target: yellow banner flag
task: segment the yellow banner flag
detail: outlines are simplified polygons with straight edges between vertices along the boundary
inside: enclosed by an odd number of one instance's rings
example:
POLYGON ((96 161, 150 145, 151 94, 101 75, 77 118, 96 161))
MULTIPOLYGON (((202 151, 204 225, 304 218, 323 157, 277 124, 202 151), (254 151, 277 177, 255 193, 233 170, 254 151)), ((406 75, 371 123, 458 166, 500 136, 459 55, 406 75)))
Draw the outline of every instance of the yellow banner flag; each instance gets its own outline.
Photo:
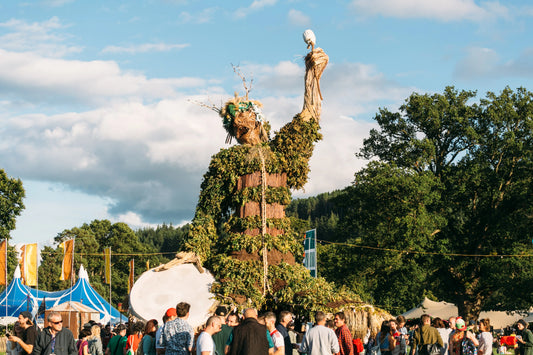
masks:
POLYGON ((104 249, 104 253, 105 273, 105 282, 106 284, 110 284, 111 280, 111 248, 109 247, 104 249))
POLYGON ((37 286, 37 263, 38 265, 37 256, 37 243, 32 244, 25 244, 22 248, 22 271, 21 273, 25 284, 29 286, 37 286))
POLYGON ((0 285, 7 285, 6 274, 6 270, 7 270, 6 266, 7 258, 7 242, 5 239, 0 245, 0 285))
POLYGON ((133 287, 134 281, 134 259, 133 259, 129 262, 130 270, 128 281, 128 292, 130 292, 132 287, 133 287))
POLYGON ((60 279, 61 281, 70 280, 73 276, 73 265, 74 243, 74 239, 70 239, 60 244, 60 247, 62 247, 64 252, 64 256, 62 264, 62 269, 60 279))

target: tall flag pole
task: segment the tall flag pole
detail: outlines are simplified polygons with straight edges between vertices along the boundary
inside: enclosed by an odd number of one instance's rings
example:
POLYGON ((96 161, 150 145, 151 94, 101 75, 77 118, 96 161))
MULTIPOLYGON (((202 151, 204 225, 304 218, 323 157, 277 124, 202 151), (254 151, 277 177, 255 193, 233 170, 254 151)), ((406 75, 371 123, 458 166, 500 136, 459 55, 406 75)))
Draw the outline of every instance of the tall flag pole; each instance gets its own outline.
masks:
POLYGON ((316 237, 316 229, 305 232, 304 249, 304 259, 303 264, 306 268, 310 270, 311 277, 317 277, 317 260, 316 237))
MULTIPOLYGON (((0 285, 5 285, 6 298, 5 311, 5 316, 9 315, 8 314, 7 289, 7 239, 4 239, 0 245, 0 285)), ((6 332, 7 330, 7 322, 6 324, 6 332)))
POLYGON ((111 247, 109 247, 104 249, 104 253, 105 275, 105 282, 109 284, 109 315, 111 315, 112 294, 111 275, 111 247))

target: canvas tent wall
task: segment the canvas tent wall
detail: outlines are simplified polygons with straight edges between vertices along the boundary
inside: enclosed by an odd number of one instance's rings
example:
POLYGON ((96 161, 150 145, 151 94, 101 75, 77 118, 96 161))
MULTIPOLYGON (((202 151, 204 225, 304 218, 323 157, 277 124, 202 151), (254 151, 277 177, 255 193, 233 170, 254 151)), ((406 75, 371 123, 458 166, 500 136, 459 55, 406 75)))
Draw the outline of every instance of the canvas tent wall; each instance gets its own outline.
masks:
POLYGON ((22 283, 20 278, 21 274, 19 266, 18 265, 13 275, 13 279, 3 292, 0 295, 0 317, 17 317, 23 311, 29 311, 33 314, 36 314, 37 310, 37 302, 33 296, 30 288, 22 283))
POLYGON ((79 330, 87 323, 91 320, 98 322, 100 316, 99 312, 78 302, 68 302, 62 303, 45 311, 45 321, 44 326, 48 327, 47 317, 50 312, 57 312, 61 314, 63 322, 63 326, 71 330, 76 340, 79 334, 79 330))
MULTIPOLYGON (((402 314, 407 319, 413 319, 418 318, 423 314, 427 314, 433 317, 438 317, 442 319, 447 319, 451 317, 458 317, 458 308, 452 303, 442 301, 440 302, 429 300, 428 298, 424 298, 424 300, 416 307, 402 314)), ((513 324, 526 316, 522 313, 516 312, 492 311, 484 311, 479 314, 479 319, 489 318, 492 326, 496 329, 501 329, 513 324)))
POLYGON ((87 306, 99 312, 100 316, 99 322, 104 323, 116 323, 120 321, 121 315, 119 311, 113 307, 100 295, 94 290, 90 284, 88 275, 82 264, 79 271, 79 277, 75 284, 70 288, 62 291, 54 292, 47 292, 31 289, 32 295, 35 297, 39 304, 45 300, 47 308, 53 307, 66 302, 75 301, 87 306))

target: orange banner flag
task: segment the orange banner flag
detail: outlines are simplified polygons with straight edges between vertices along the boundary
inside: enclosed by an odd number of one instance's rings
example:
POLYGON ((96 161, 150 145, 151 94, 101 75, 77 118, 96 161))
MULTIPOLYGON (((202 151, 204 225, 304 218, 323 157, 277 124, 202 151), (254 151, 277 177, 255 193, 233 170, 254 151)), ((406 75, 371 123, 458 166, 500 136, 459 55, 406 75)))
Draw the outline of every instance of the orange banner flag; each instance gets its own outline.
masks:
POLYGON ((7 242, 5 239, 0 245, 0 285, 7 285, 6 275, 7 271, 7 242))
POLYGON ((32 244, 26 244, 21 248, 22 252, 22 256, 21 263, 22 266, 21 271, 23 283, 29 286, 37 286, 37 276, 38 268, 37 270, 38 259, 38 251, 37 242, 32 244))
POLYGON ((74 243, 74 239, 70 239, 60 244, 60 247, 62 247, 64 252, 64 256, 62 264, 62 269, 61 273, 60 280, 64 281, 65 280, 70 280, 73 276, 73 265, 74 243))
POLYGON ((134 259, 133 259, 129 262, 130 270, 128 281, 128 292, 130 292, 132 287, 133 287, 134 281, 134 259))
POLYGON ((110 284, 111 280, 111 247, 109 247, 104 249, 104 255, 105 275, 105 282, 106 284, 110 284))

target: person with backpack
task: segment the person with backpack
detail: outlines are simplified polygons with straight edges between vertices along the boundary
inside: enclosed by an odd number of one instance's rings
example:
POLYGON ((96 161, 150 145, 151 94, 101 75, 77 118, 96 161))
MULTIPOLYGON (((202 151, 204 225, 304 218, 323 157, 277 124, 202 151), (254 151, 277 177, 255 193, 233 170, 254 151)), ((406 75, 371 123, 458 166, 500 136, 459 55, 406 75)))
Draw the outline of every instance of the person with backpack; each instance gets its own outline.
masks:
POLYGON ((150 319, 146 324, 144 331, 144 335, 141 340, 137 353, 137 355, 156 355, 156 332, 158 328, 158 323, 156 319, 150 319))
POLYGON ((127 340, 125 351, 125 355, 136 355, 143 335, 142 333, 145 327, 144 322, 139 321, 133 324, 133 325, 131 334, 128 335, 127 340))
POLYGON ((124 351, 126 344, 127 340, 126 336, 126 326, 123 324, 119 324, 114 330, 117 335, 111 338, 107 346, 106 350, 105 355, 124 355, 124 351))
POLYGON ((451 355, 477 355, 477 346, 479 346, 479 342, 476 337, 474 333, 467 329, 467 326, 465 322, 461 317, 457 317, 455 326, 456 328, 455 332, 450 336, 449 353, 451 355))
POLYGON ((413 334, 412 341, 412 346, 410 351, 410 355, 414 355, 418 348, 418 355, 432 355, 432 348, 439 348, 439 354, 444 345, 443 341, 437 329, 431 326, 431 318, 428 314, 423 314, 420 319, 420 327, 416 329, 413 334), (434 346, 434 344, 438 344, 438 346, 434 346))

